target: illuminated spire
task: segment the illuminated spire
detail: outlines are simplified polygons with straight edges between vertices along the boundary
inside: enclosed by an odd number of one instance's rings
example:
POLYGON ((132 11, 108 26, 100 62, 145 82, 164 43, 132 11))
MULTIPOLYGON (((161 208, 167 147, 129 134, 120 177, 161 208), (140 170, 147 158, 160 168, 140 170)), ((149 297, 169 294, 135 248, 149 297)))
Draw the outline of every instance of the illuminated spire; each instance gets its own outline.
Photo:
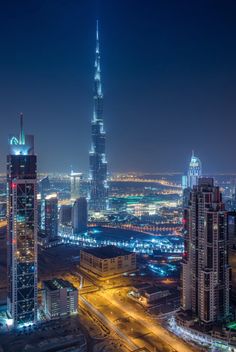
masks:
POLYGON ((19 139, 19 143, 20 145, 24 145, 25 143, 25 138, 23 126, 23 113, 20 113, 19 118, 20 116, 20 130, 19 139))
POLYGON ((95 96, 102 96, 101 79, 100 61, 100 57, 99 38, 99 30, 98 21, 97 19, 96 26, 96 42, 95 61, 95 73, 94 77, 95 83, 95 96))
POLYGON ((89 205, 91 210, 97 212, 107 210, 108 206, 108 198, 107 175, 107 164, 105 152, 106 152, 106 134, 104 130, 103 113, 103 99, 101 79, 100 60, 99 25, 98 21, 96 21, 95 65, 94 66, 94 88, 93 101, 94 103, 92 123, 92 138, 91 149, 89 153, 90 171, 90 192, 89 196, 90 200, 89 205))
POLYGON ((96 48, 96 52, 99 53, 99 32, 98 23, 98 19, 96 22, 96 46, 97 44, 96 48))

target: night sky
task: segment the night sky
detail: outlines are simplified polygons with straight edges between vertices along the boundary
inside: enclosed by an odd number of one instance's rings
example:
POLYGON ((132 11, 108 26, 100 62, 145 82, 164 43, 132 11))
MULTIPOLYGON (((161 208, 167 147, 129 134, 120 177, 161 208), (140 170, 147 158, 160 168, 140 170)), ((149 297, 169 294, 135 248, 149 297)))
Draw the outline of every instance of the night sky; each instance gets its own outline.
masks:
POLYGON ((90 123, 93 107, 93 74, 95 43, 95 27, 96 17, 100 22, 102 79, 104 96, 104 118, 107 135, 107 155, 110 171, 142 171, 146 172, 185 171, 193 148, 202 161, 204 172, 236 172, 236 0, 197 0, 109 0, 100 2, 85 0, 44 0, 12 1, 0 1, 0 171, 5 172, 8 134, 18 130, 17 112, 24 112, 26 132, 35 134, 39 171, 69 171, 71 164, 74 170, 88 171, 88 153, 90 146, 90 123))

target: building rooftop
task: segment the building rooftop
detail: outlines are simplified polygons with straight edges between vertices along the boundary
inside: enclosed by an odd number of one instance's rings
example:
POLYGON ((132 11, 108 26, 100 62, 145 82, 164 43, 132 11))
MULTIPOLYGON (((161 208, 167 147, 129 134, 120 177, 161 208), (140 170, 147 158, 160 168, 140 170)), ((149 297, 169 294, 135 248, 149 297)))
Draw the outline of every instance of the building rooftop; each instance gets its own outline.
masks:
POLYGON ((82 250, 82 251, 90 254, 101 259, 108 259, 127 255, 132 254, 132 252, 122 249, 112 245, 108 246, 92 248, 87 248, 82 250))
POLYGON ((134 285, 133 284, 133 289, 138 290, 142 289, 146 289, 150 287, 150 283, 142 283, 134 285))
POLYGON ((168 288, 163 287, 159 287, 153 286, 154 287, 150 287, 145 290, 145 293, 148 294, 152 294, 162 291, 168 291, 168 288))
POLYGON ((57 278, 53 278, 55 279, 43 281, 45 287, 52 291, 55 290, 66 288, 67 288, 72 291, 76 290, 76 288, 68 281, 61 279, 57 278))
POLYGON ((57 193, 50 193, 52 194, 48 194, 45 198, 47 200, 53 199, 57 199, 57 193))

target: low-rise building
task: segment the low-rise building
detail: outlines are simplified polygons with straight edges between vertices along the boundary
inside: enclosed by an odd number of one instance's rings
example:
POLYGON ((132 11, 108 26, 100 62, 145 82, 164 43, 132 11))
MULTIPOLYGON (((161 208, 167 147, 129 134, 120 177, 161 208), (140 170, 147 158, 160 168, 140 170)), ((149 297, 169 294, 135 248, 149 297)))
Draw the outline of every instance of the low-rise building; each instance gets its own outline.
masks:
POLYGON ((60 279, 56 278, 51 280, 43 281, 42 286, 43 290, 42 299, 42 303, 45 314, 48 318, 52 319, 56 319, 60 317, 77 313, 78 305, 78 290, 70 282, 60 279))
POLYGON ((80 267, 102 278, 105 278, 111 276, 119 275, 127 272, 131 272, 136 270, 136 254, 114 246, 105 246, 103 247, 91 248, 80 250, 80 267))
POLYGON ((142 283, 140 284, 134 285, 129 293, 131 295, 136 298, 139 298, 144 294, 146 289, 152 286, 148 283, 142 283))
POLYGON ((143 300, 148 304, 152 303, 157 300, 161 299, 168 296, 170 294, 169 290, 161 287, 157 287, 153 286, 155 287, 150 287, 146 289, 142 297, 142 301, 143 300))

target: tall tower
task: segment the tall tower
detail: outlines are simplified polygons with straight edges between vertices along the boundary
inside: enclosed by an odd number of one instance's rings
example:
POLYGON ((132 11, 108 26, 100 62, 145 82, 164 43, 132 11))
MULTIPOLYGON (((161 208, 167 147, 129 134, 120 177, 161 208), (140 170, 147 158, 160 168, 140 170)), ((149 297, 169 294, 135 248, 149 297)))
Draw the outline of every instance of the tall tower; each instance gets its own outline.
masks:
POLYGON ((222 199, 222 195, 218 187, 214 186, 213 179, 207 178, 202 178, 198 180, 198 185, 193 187, 190 193, 190 199, 188 208, 184 211, 185 241, 185 250, 183 262, 182 279, 182 309, 187 311, 191 310, 195 317, 203 324, 207 327, 217 322, 224 321, 229 315, 229 292, 230 268, 228 264, 228 243, 227 216, 222 199))
POLYGON ((44 207, 45 215, 44 213, 45 221, 45 235, 47 236, 47 240, 51 241, 55 239, 58 235, 58 198, 56 193, 52 194, 50 194, 45 197, 44 203, 44 207))
POLYGON ((85 232, 87 229, 88 216, 87 209, 87 201, 85 197, 82 197, 75 200, 72 211, 72 223, 73 231, 74 233, 85 232))
POLYGON ((198 179, 203 176, 202 175, 202 164, 199 158, 195 156, 193 150, 188 170, 187 175, 182 176, 182 180, 183 200, 183 206, 184 208, 188 206, 189 199, 190 195, 190 192, 193 187, 194 186, 198 184, 198 179))
POLYGON ((7 218, 8 222, 7 235, 7 253, 8 275, 8 295, 7 299, 8 311, 13 320, 14 327, 35 323, 37 319, 37 170, 37 158, 34 152, 34 136, 24 134, 23 125, 23 116, 21 113, 20 120, 20 132, 19 137, 14 136, 10 136, 9 142, 10 150, 7 159, 7 218))
POLYGON ((108 207, 108 196, 107 173, 107 164, 105 151, 106 135, 104 130, 103 113, 103 97, 101 81, 100 58, 99 37, 98 24, 97 20, 96 37, 95 66, 94 85, 94 105, 93 116, 91 124, 92 139, 92 143, 89 157, 90 165, 90 193, 89 206, 92 211, 100 212, 106 210, 108 207))
POLYGON ((187 178, 187 184, 189 188, 193 188, 193 186, 197 185, 198 181, 198 178, 202 176, 202 165, 200 160, 196 155, 195 157, 194 152, 192 152, 192 154, 189 166, 187 178))
POLYGON ((71 189, 71 200, 75 201, 75 200, 81 196, 81 187, 82 173, 76 172, 71 171, 70 177, 71 189))

